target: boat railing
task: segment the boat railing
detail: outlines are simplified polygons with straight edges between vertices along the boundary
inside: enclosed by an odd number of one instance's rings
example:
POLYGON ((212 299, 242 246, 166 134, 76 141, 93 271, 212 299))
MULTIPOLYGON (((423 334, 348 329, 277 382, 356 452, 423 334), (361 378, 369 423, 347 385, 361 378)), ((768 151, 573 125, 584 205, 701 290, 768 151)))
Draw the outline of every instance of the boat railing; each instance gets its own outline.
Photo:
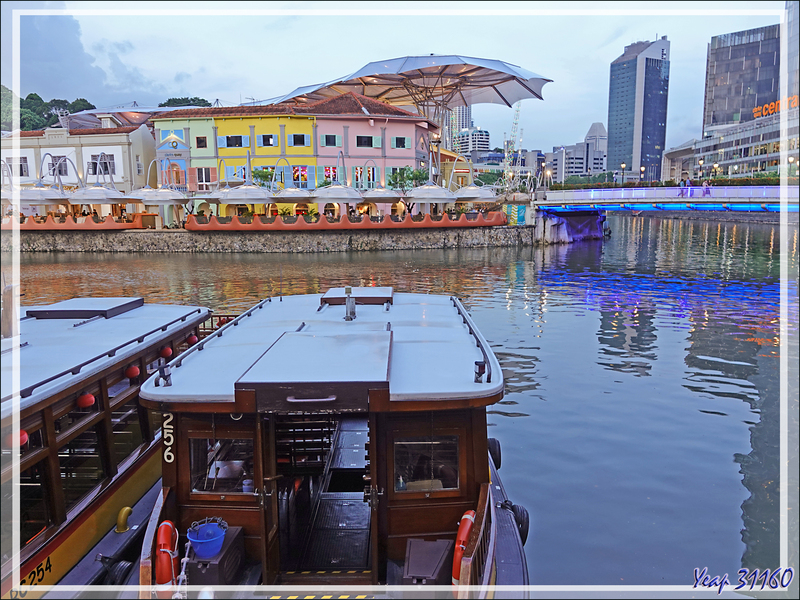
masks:
POLYGON ((481 485, 478 505, 471 535, 462 557, 459 581, 458 598, 470 598, 473 593, 468 586, 474 586, 473 591, 478 585, 484 592, 488 590, 494 558, 494 549, 496 537, 496 520, 494 516, 494 506, 489 482, 481 485))
POLYGON ((486 383, 492 383, 492 370, 490 358, 485 348, 488 344, 473 322, 466 309, 458 298, 452 296, 450 298, 462 319, 467 326, 469 332, 476 340, 478 348, 481 350, 486 371, 486 383))
MULTIPOLYGON (((205 309, 198 308, 187 314, 173 320, 146 333, 140 335, 109 350, 74 366, 25 388, 20 391, 20 397, 25 398, 31 395, 35 389, 69 374, 76 375, 80 373, 83 368, 99 360, 115 356, 117 352, 134 343, 143 343, 146 338, 160 331, 165 332, 171 326, 179 322, 184 322, 196 313, 200 313, 205 309)), ((11 397, 10 396, 2 398, 3 402, 11 397)))
POLYGON ((264 307, 264 305, 272 301, 271 297, 263 300, 247 311, 234 318, 228 317, 221 315, 212 315, 211 322, 211 327, 200 327, 200 333, 201 340, 178 357, 173 363, 176 368, 181 366, 184 359, 194 352, 202 351, 206 344, 214 337, 222 337, 230 328, 238 326, 242 320, 251 316, 255 311, 264 307), (216 328, 214 325, 216 320, 216 328))
POLYGON ((170 488, 166 486, 158 496, 152 510, 144 536, 140 557, 139 576, 140 587, 139 590, 139 598, 148 600, 152 598, 151 586, 153 581, 156 547, 156 533, 160 523, 166 499, 170 492, 170 488))

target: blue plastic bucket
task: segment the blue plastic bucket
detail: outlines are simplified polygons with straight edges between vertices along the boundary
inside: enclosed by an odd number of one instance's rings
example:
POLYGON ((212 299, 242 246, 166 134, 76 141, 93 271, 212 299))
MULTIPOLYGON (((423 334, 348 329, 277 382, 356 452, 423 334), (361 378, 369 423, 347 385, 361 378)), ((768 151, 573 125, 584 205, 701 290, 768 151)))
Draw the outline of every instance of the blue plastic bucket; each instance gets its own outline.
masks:
POLYGON ((201 559, 208 559, 214 557, 221 550, 224 540, 227 527, 227 522, 220 520, 206 520, 206 522, 195 522, 187 532, 187 536, 197 557, 201 559))

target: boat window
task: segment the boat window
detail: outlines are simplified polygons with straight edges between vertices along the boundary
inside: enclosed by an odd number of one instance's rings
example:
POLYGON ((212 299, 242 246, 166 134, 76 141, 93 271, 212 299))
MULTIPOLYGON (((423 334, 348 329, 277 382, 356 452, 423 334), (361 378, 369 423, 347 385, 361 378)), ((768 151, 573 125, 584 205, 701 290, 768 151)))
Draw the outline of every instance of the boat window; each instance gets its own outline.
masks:
POLYGON ((193 492, 244 492, 245 481, 249 481, 248 485, 252 487, 254 446, 252 439, 220 439, 194 438, 190 441, 190 461, 192 488, 193 492))
POLYGON ((113 442, 113 452, 115 463, 117 466, 130 455, 143 443, 144 439, 138 412, 136 399, 123 405, 116 407, 112 412, 113 442))
MULTIPOLYGON (((45 492, 44 479, 44 462, 41 462, 20 473, 20 537, 21 545, 24 546, 36 539, 51 523, 45 492)), ((10 492, 12 486, 3 486, 4 491, 3 506, 10 506, 11 496, 6 497, 6 493, 10 492)))
POLYGON ((424 492, 459 488, 459 469, 458 436, 429 436, 427 437, 405 437, 396 439, 394 443, 394 459, 395 491, 424 492))
POLYGON ((101 458, 98 451, 99 447, 99 441, 97 433, 94 428, 88 428, 71 441, 59 449, 59 463, 67 512, 105 478, 101 458))

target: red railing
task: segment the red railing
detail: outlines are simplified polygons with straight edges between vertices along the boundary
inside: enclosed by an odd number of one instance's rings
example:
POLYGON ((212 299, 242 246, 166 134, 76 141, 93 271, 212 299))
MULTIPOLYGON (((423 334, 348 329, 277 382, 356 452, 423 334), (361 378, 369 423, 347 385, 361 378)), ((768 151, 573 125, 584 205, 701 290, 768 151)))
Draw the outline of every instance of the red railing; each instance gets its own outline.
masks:
POLYGON ((427 214, 419 221, 407 215, 403 220, 396 220, 390 217, 374 218, 363 217, 352 221, 347 217, 332 219, 323 216, 309 222, 302 216, 285 219, 279 216, 274 218, 257 215, 243 222, 237 217, 224 218, 225 222, 221 222, 214 216, 209 217, 207 223, 200 223, 194 215, 189 215, 185 227, 189 231, 311 231, 344 230, 448 228, 462 228, 507 225, 507 217, 501 212, 492 212, 487 215, 480 213, 473 215, 462 214, 457 218, 452 218, 446 215, 438 219, 427 214))
MULTIPOLYGON (((63 221, 54 219, 53 215, 49 215, 45 218, 27 217, 19 225, 20 230, 84 230, 93 231, 136 229, 145 229, 141 214, 133 215, 131 222, 125 221, 119 222, 110 215, 96 223, 92 217, 86 217, 83 222, 76 222, 71 215, 65 217, 63 221)), ((14 224, 12 220, 17 217, 4 217, 2 221, 2 230, 11 230, 14 224)))

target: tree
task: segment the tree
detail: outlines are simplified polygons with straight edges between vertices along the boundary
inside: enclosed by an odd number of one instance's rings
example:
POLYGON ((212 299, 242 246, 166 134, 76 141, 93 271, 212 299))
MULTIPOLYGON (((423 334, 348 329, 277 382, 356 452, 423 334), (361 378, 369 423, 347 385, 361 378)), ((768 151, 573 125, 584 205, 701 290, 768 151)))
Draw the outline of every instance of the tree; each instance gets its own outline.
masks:
POLYGON ((0 97, 0 128, 5 131, 10 131, 13 126, 13 103, 16 96, 10 89, 5 86, 2 86, 0 97))
MULTIPOLYGON (((428 171, 425 169, 413 169, 408 166, 404 166, 391 174, 387 179, 387 184, 389 188, 400 190, 404 197, 414 186, 416 186, 428 180, 428 171)), ((409 213, 413 208, 415 203, 409 203, 405 197, 400 199, 409 213)))
POLYGON ((83 98, 78 98, 68 105, 68 111, 72 114, 86 110, 96 109, 96 107, 83 98))
POLYGON ((204 99, 197 97, 183 97, 179 98, 171 98, 157 106, 162 107, 172 107, 191 106, 210 107, 212 106, 210 102, 204 99))
POLYGON ((46 126, 47 122, 44 118, 35 113, 29 109, 25 108, 20 108, 20 129, 24 131, 29 131, 42 129, 46 126))
POLYGON ((480 181, 486 185, 495 185, 502 176, 502 174, 497 172, 484 172, 486 173, 481 173, 474 178, 480 181))

